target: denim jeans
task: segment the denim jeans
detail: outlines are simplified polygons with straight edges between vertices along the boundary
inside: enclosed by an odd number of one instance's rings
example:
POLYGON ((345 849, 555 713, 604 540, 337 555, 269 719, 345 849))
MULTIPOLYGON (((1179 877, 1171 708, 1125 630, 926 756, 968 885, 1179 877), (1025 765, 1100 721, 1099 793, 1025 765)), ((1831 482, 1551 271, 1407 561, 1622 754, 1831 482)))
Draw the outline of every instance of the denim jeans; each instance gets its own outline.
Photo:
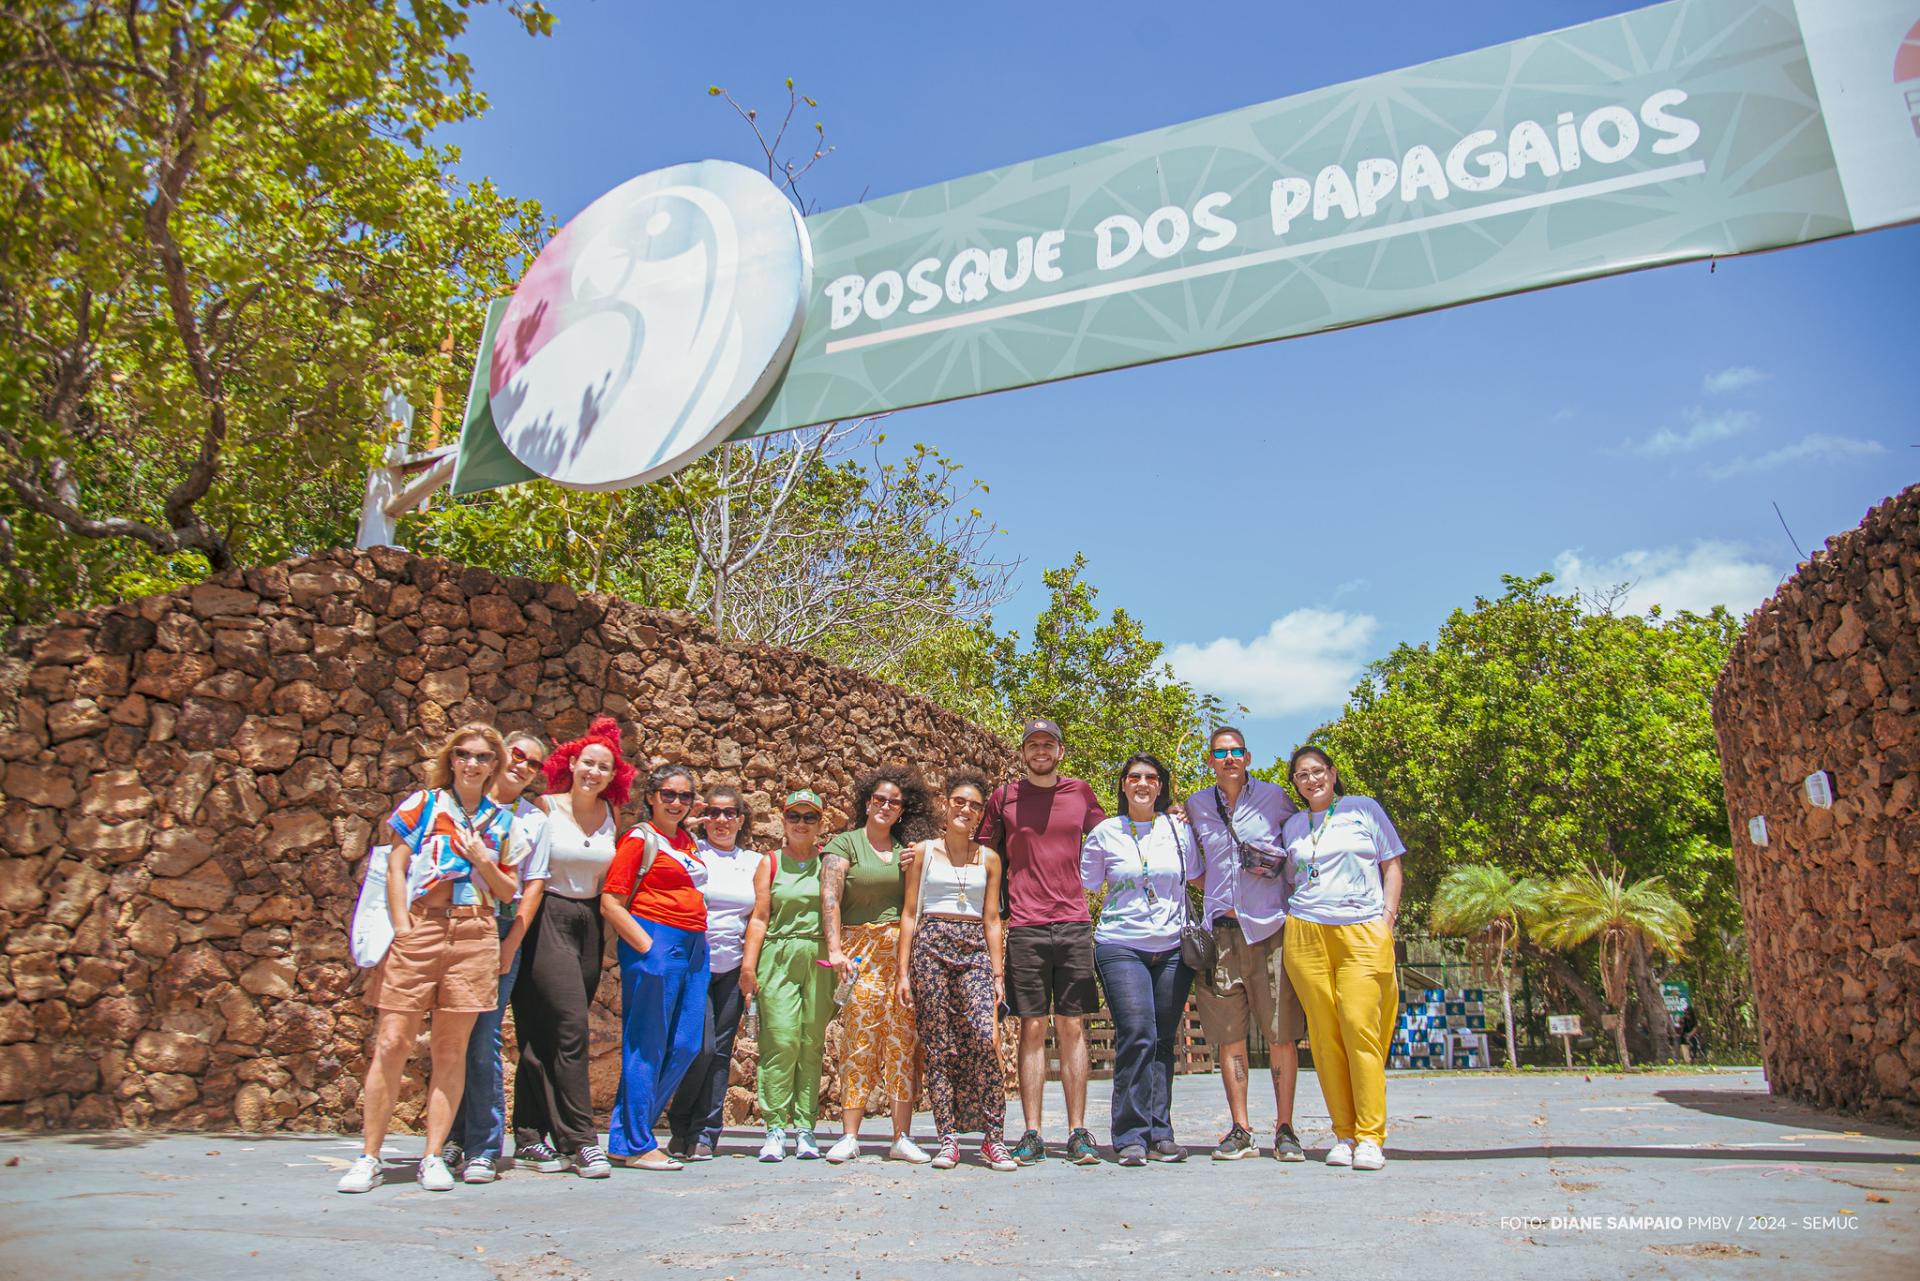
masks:
POLYGON ((622 1069, 609 1128, 608 1151, 615 1157, 644 1155, 659 1146, 653 1129, 701 1049, 708 1018, 709 950, 705 930, 689 931, 636 917, 653 942, 644 955, 622 940, 617 945, 621 979, 622 1069))
MULTIPOLYGON (((501 1160, 505 1136, 504 1077, 501 1049, 503 1015, 520 966, 521 950, 517 948, 507 972, 500 976, 496 1009, 478 1016, 467 1043, 465 1088, 450 1134, 450 1142, 460 1145, 469 1160, 482 1155, 496 1162, 501 1160)), ((499 934, 503 940, 513 925, 512 917, 500 917, 499 934)))
POLYGON ((708 1023, 700 1055, 685 1074, 667 1112, 672 1136, 690 1145, 699 1141, 715 1147, 722 1132, 724 1110, 734 1043, 746 1002, 739 986, 740 969, 710 975, 708 994, 708 1023))
POLYGON ((1111 1095, 1111 1140, 1116 1150, 1130 1146, 1150 1147, 1154 1142, 1173 1139, 1170 1113, 1171 1087, 1180 1020, 1194 975, 1182 962, 1178 946, 1163 952, 1145 952, 1124 944, 1096 944, 1096 965, 1115 1028, 1115 1065, 1111 1095))

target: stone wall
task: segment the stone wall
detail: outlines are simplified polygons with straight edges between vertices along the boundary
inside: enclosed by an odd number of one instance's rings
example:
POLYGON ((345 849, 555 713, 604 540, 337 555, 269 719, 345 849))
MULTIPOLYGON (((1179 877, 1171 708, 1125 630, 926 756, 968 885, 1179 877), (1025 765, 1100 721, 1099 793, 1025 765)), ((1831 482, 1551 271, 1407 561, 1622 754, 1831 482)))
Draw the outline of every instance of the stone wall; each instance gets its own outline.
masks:
MULTIPOLYGON (((943 709, 796 652, 720 644, 694 618, 379 548, 227 573, 189 590, 61 617, 56 625, 16 633, 0 668, 0 927, 0 1126, 129 1126, 354 1129, 370 1024, 345 932, 371 836, 399 797, 420 783, 423 757, 451 726, 476 718, 565 740, 603 711, 623 721, 630 759, 686 761, 704 781, 731 780, 748 792, 762 849, 778 830, 774 800, 803 783, 823 792, 833 823, 844 825, 854 776, 881 761, 907 759, 934 777, 962 762, 1004 776, 1014 759, 1004 744, 943 709)), ((596 1098, 607 1108, 617 1076, 617 975, 609 968, 593 1016, 596 1098)), ((425 1059, 416 1055, 401 1103, 403 1125, 418 1112, 425 1059)))
POLYGON ((1859 529, 1837 536, 1752 616, 1715 689, 1714 708, 1742 906, 1747 924, 1765 1065, 1772 1089, 1820 1106, 1877 1112, 1920 1123, 1920 711, 1920 485, 1873 509, 1859 529), (1802 785, 1808 774, 1829 771, 1835 798, 1829 810, 1811 804, 1802 785), (1753 817, 1765 817, 1767 845, 1757 847, 1748 832, 1753 817))

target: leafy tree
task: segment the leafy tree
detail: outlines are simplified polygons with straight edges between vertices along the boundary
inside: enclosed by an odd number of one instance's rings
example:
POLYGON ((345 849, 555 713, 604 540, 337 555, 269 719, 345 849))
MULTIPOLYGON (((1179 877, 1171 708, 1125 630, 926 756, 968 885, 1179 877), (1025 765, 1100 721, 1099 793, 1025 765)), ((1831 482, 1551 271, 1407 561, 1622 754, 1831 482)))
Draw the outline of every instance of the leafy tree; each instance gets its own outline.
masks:
POLYGON ((1598 943, 1600 969, 1606 1000, 1614 1010, 1613 1029, 1622 1067, 1630 1066, 1625 1024, 1629 969, 1633 957, 1659 950, 1678 958, 1695 931, 1691 914, 1667 889, 1659 875, 1630 882, 1617 863, 1607 870, 1589 866, 1555 881, 1541 898, 1536 921, 1541 941, 1554 948, 1569 948, 1593 940, 1598 943))
POLYGON ((1147 638, 1137 619, 1117 608, 1103 621, 1096 605, 1098 590, 1085 580, 1086 557, 1078 554, 1071 565, 1046 571, 1042 578, 1050 594, 1049 605, 1037 618, 1024 649, 1015 633, 987 637, 983 665, 999 708, 993 720, 1011 730, 1024 718, 1039 716, 1058 721, 1066 735, 1067 769, 1090 780, 1106 805, 1122 762, 1135 751, 1152 751, 1173 771, 1175 794, 1181 797, 1212 780, 1201 760, 1206 732, 1225 718, 1225 708, 1215 697, 1199 695, 1162 660, 1163 644, 1147 638))
MULTIPOLYGON (((449 329, 470 341, 481 307, 543 235, 538 206, 452 177, 455 149, 431 141, 434 130, 484 111, 467 59, 452 48, 477 0, 412 0, 407 6, 351 0, 266 0, 252 4, 157 0, 17 0, 0 13, 5 219, 0 228, 0 554, 7 567, 4 610, 15 619, 126 589, 161 587, 242 561, 264 561, 349 538, 364 467, 381 442, 381 393, 398 386, 423 404, 433 386, 456 380, 441 341, 449 329)), ((545 33, 551 18, 535 0, 509 5, 530 33, 545 33)))
POLYGON ((1435 934, 1467 936, 1476 951, 1479 969, 1490 986, 1498 986, 1502 996, 1505 1034, 1509 1066, 1518 1064, 1512 1001, 1513 966, 1509 962, 1525 922, 1537 916, 1542 907, 1542 888, 1527 877, 1516 878, 1493 864, 1469 864, 1450 869, 1433 894, 1430 927, 1435 934))
MULTIPOLYGON (((1740 627, 1723 609, 1708 615, 1615 615, 1601 602, 1554 593, 1551 576, 1504 578, 1504 593, 1452 613, 1431 643, 1401 645, 1370 667, 1340 716, 1312 736, 1338 760, 1350 784, 1381 799, 1407 841, 1407 910, 1417 914, 1455 866, 1489 863, 1513 875, 1549 880, 1568 876, 1593 860, 1620 864, 1634 877, 1658 876, 1702 925, 1703 949, 1687 960, 1697 992, 1736 992, 1745 984, 1739 913, 1710 706, 1710 692, 1740 627)), ((1522 938, 1519 949, 1592 1009, 1600 1005, 1587 986, 1594 958, 1582 952, 1564 960, 1522 938)), ((1638 1003, 1641 1037, 1658 1048, 1663 1040, 1665 1011, 1638 1003)))

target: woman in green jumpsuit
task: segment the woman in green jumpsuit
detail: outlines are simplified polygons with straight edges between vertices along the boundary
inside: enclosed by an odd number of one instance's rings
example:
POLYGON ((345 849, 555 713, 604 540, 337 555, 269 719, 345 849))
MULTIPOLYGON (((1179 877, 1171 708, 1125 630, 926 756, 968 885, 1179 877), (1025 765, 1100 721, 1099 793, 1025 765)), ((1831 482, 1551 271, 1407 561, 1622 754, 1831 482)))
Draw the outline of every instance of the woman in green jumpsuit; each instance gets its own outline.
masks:
POLYGON ((796 1157, 809 1160, 821 1156, 814 1134, 825 1032, 833 1013, 834 972, 823 964, 827 955, 821 917, 819 845, 823 806, 817 793, 805 789, 788 794, 783 807, 783 845, 763 863, 760 876, 769 880, 748 923, 743 945, 743 989, 757 993, 759 1024, 757 1094, 767 1136, 758 1156, 761 1161, 781 1161, 786 1153, 787 1130, 794 1130, 796 1157))

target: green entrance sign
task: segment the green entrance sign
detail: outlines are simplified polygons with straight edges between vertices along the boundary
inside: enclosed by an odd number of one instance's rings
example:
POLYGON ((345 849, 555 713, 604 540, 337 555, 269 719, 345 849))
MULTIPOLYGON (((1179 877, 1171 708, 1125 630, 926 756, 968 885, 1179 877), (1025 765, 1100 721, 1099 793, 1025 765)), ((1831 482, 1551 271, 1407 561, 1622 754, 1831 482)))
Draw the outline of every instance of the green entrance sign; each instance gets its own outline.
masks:
MULTIPOLYGON (((807 217, 812 272, 798 337, 784 373, 732 434, 734 439, 1366 323, 1630 270, 1803 243, 1920 218, 1920 144, 1906 100, 1916 10, 1910 0, 1675 0, 1624 15, 807 217)), ((476 377, 455 492, 530 478, 490 430, 486 377, 476 377)), ((480 367, 494 364, 491 327, 480 367)))
POLYGON ((1676 1018, 1690 1008, 1690 985, 1686 980, 1662 981, 1661 988, 1663 1002, 1668 1012, 1676 1018))

